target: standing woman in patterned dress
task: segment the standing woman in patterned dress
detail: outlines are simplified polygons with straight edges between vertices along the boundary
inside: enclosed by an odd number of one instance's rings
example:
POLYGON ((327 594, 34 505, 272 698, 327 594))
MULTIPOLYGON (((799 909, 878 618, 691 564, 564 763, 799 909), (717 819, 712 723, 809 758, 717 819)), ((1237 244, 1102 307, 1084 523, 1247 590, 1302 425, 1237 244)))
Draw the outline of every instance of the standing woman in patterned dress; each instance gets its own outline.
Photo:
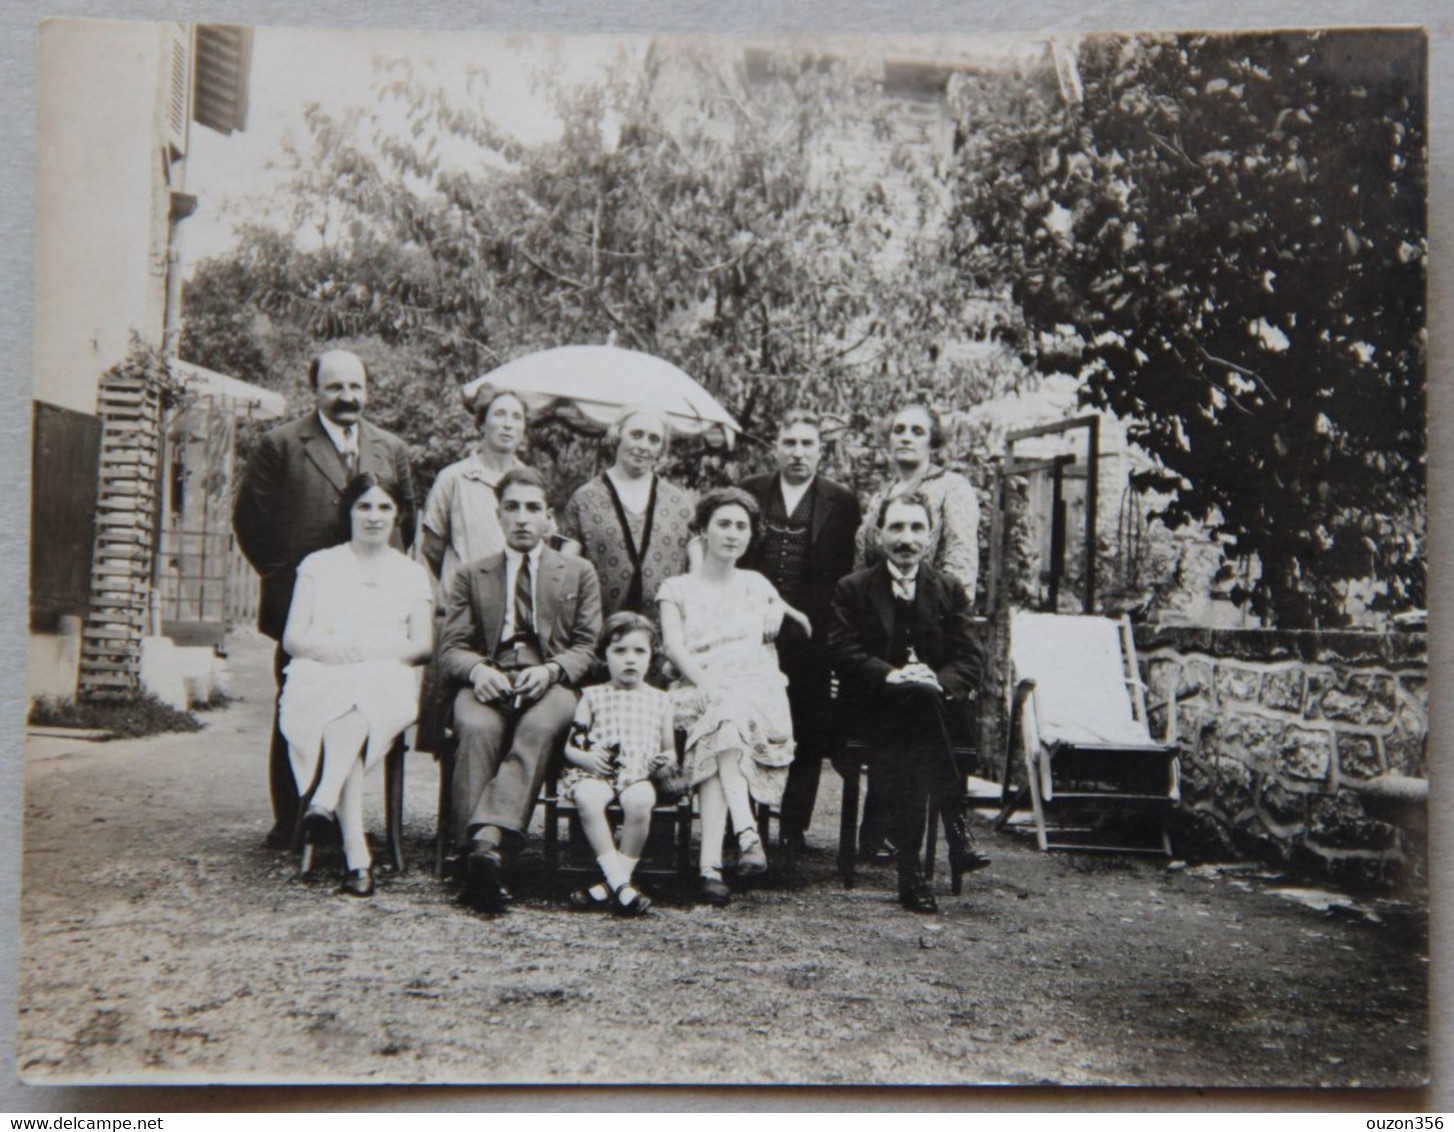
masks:
POLYGON ((900 407, 890 420, 886 437, 893 471, 889 480, 872 495, 863 510, 864 519, 856 539, 856 569, 864 569, 882 559, 875 518, 883 501, 917 492, 925 496, 933 509, 933 524, 924 560, 935 569, 952 575, 962 583, 972 603, 975 599, 979 567, 979 507, 975 489, 966 477, 934 463, 933 456, 944 446, 944 429, 938 413, 925 402, 911 402, 900 407))
POLYGON ((685 572, 693 512, 692 496, 654 473, 669 449, 670 432, 662 412, 644 406, 628 406, 607 432, 602 445, 613 461, 607 471, 580 486, 561 513, 560 533, 577 541, 600 577, 604 616, 623 610, 654 615, 657 589, 666 578, 685 572))

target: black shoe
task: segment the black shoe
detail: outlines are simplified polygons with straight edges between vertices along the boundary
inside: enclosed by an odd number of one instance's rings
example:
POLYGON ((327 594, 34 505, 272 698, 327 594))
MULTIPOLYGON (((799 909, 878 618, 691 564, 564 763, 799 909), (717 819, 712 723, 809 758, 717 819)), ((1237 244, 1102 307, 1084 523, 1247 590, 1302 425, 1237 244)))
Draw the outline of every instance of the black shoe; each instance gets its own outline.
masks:
POLYGON ((311 872, 316 850, 321 846, 328 845, 337 839, 337 820, 334 812, 319 805, 309 805, 299 824, 298 830, 299 854, 299 875, 307 877, 311 872))
POLYGON ((600 883, 573 891, 568 898, 568 903, 572 909, 580 911, 601 911, 612 907, 612 895, 606 885, 600 883))
POLYGON ((337 820, 335 812, 320 805, 310 804, 302 819, 305 834, 316 845, 324 844, 337 830, 337 820))
POLYGON ((699 897, 702 902, 717 907, 725 906, 731 902, 731 890, 720 877, 702 875, 699 882, 699 897))
POLYGON ((345 894, 356 897, 365 898, 370 897, 376 892, 372 867, 366 867, 361 869, 345 871, 341 891, 345 894))
POLYGON ((272 850, 281 850, 293 848, 295 822, 284 823, 280 822, 272 827, 265 836, 265 848, 272 850))
POLYGON ((629 881, 615 890, 610 899, 610 906, 613 914, 624 917, 634 917, 647 914, 653 902, 629 881))
POLYGON ((986 868, 992 863, 990 858, 976 848, 967 816, 963 814, 951 819, 946 811, 944 823, 951 876, 951 891, 955 896, 960 894, 963 874, 986 868))
POLYGON ((904 908, 912 912, 924 914, 932 914, 938 911, 937 902, 928 885, 921 880, 916 884, 906 887, 901 884, 899 894, 899 901, 904 908))
POLYGON ((786 853, 797 855, 812 855, 816 852, 807 842, 803 831, 790 830, 780 833, 779 846, 786 853))
POLYGON ((466 860, 464 899, 473 906, 485 911, 499 911, 503 909, 506 899, 503 884, 504 864, 499 852, 489 849, 476 849, 471 851, 466 860))

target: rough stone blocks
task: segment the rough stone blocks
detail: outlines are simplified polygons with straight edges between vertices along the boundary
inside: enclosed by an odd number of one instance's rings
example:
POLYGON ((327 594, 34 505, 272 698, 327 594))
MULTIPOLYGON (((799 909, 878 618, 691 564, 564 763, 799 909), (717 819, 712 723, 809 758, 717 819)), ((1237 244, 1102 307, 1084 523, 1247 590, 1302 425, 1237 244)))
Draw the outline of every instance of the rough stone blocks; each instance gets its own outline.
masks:
POLYGON ((1215 776, 1212 770, 1202 759, 1184 757, 1181 763, 1181 789, 1183 804, 1190 805, 1209 800, 1214 796, 1215 776))
POLYGON ((1215 760, 1215 804, 1218 810, 1228 818, 1234 819, 1252 809, 1253 799, 1254 775, 1250 768, 1235 759, 1222 758, 1215 760))
POLYGON ((1337 749, 1339 776, 1341 781, 1353 781, 1366 780, 1382 773, 1384 767, 1378 739, 1375 735, 1358 733, 1338 733, 1337 738, 1337 749))
POLYGON ((1223 662, 1218 664, 1216 670, 1216 689, 1219 700, 1223 703, 1253 703, 1257 702, 1261 681, 1261 672, 1223 662))
POLYGON ((1368 673, 1355 673, 1349 677, 1345 686, 1328 690, 1322 696, 1320 706, 1323 716, 1331 720, 1368 724, 1386 724, 1394 718, 1394 682, 1391 676, 1368 673))
POLYGON ((1274 779, 1268 779, 1263 784, 1260 796, 1260 808, 1269 826, 1287 833, 1300 833, 1306 829, 1308 804, 1307 796, 1290 792, 1274 779))
POLYGON ((1262 686, 1262 703, 1269 709, 1297 714, 1302 711, 1305 681, 1303 672, 1294 666, 1270 671, 1265 674, 1262 686))
POLYGON ((1215 696, 1213 666, 1207 661, 1196 658, 1189 658, 1182 664, 1180 679, 1177 688, 1177 697, 1201 696, 1209 700, 1215 696))
POLYGON ((1331 732, 1302 727, 1290 727, 1285 734, 1281 751, 1283 772, 1286 777, 1303 784, 1320 785, 1326 783, 1332 759, 1333 739, 1331 732))
POLYGON ((1366 817, 1359 797, 1353 791, 1341 791, 1335 795, 1315 799, 1309 809, 1309 837, 1320 847, 1335 849, 1354 849, 1378 852, 1389 850, 1394 842, 1394 828, 1384 823, 1372 820, 1366 817))

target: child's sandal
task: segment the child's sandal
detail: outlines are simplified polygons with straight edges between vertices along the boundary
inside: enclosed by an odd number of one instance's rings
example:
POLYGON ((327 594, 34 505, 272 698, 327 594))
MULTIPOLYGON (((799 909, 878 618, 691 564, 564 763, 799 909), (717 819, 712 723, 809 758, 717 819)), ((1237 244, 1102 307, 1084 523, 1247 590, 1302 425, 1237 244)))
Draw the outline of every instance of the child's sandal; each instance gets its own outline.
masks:
POLYGON ((567 900, 572 909, 583 911, 601 910, 611 906, 613 901, 612 894, 604 884, 596 884, 572 892, 567 900))
POLYGON ((615 890, 611 897, 611 909, 615 915, 634 917, 644 914, 651 908, 651 900, 631 883, 627 882, 615 890))

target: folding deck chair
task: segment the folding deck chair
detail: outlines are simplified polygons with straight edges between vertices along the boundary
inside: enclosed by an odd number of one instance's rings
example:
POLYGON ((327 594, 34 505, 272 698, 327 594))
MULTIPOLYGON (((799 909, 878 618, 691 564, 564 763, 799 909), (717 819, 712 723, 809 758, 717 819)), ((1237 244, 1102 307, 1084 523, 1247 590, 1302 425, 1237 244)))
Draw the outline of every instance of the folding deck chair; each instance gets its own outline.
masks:
POLYGON ((1167 743, 1155 743, 1149 734, 1144 686, 1139 677, 1129 619, 1011 611, 1009 648, 1011 701, 1004 773, 1003 807, 994 825, 998 830, 1029 801, 1040 849, 1172 853, 1165 821, 1180 800, 1179 762, 1174 741, 1174 705, 1168 705, 1167 743), (1024 785, 1012 785, 1016 748, 1023 763, 1024 785))

